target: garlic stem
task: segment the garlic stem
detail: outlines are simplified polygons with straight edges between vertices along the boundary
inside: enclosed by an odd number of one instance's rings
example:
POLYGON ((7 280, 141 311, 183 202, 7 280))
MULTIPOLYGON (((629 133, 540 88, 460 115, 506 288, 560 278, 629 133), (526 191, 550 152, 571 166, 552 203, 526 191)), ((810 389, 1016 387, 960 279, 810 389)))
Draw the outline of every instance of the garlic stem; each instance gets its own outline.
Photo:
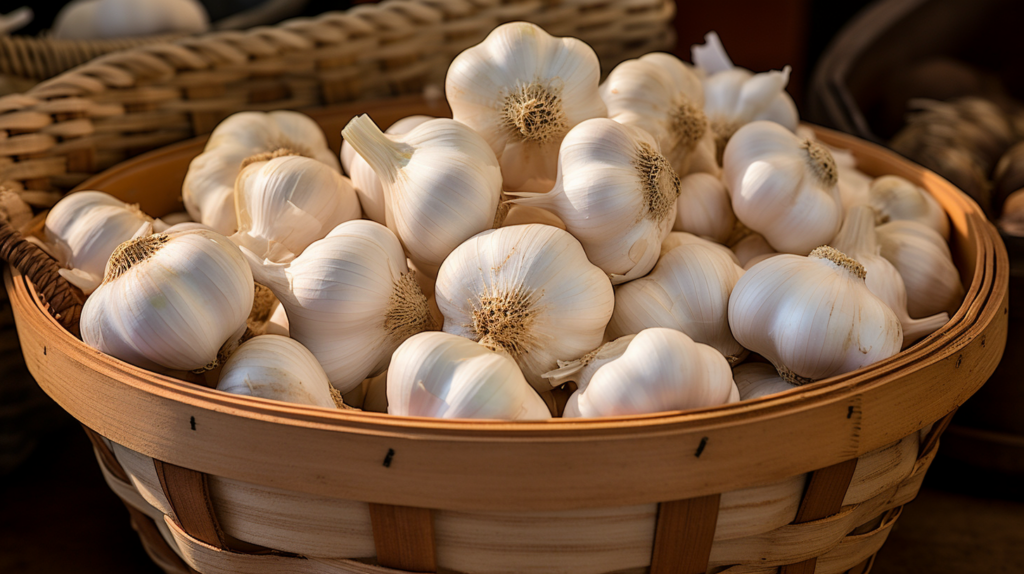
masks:
POLYGON ((879 249, 876 232, 874 231, 876 219, 874 210, 866 206, 856 206, 848 211, 840 231, 832 241, 832 246, 843 253, 862 254, 879 254, 879 249))
POLYGON ((808 157, 808 164, 812 172, 820 181, 823 186, 828 187, 835 187, 838 183, 838 169, 832 155, 826 147, 819 143, 808 139, 804 141, 803 146, 807 153, 808 157))
POLYGON ((903 328, 904 342, 904 347, 908 347, 919 339, 924 337, 937 330, 949 321, 949 315, 945 312, 941 312, 935 315, 920 319, 901 320, 903 328))
POLYGON ((391 140, 367 115, 363 114, 352 119, 342 131, 342 136, 367 162, 378 176, 387 183, 393 183, 397 178, 398 171, 410 161, 413 150, 411 146, 391 140))

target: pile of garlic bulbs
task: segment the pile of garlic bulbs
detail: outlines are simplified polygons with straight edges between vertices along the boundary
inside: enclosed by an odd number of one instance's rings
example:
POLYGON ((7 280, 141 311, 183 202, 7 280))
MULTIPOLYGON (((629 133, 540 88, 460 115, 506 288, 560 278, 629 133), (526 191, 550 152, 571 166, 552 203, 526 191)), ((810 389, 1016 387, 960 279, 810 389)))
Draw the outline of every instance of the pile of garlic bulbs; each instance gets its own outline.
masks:
POLYGON ((947 245, 950 229, 945 213, 926 191, 901 178, 862 175, 849 153, 829 148, 798 127, 796 109, 785 90, 789 69, 758 74, 733 66, 714 33, 693 50, 696 68, 668 54, 651 54, 619 64, 602 84, 595 52, 578 39, 552 37, 531 23, 504 24, 453 60, 445 88, 454 119, 412 116, 383 131, 369 116, 356 116, 344 129, 340 165, 314 121, 296 112, 243 112, 224 120, 190 166, 182 193, 192 224, 175 215, 157 221, 101 192, 74 193, 55 207, 46 223, 46 243, 72 280, 89 294, 81 321, 84 342, 124 361, 240 394, 327 407, 352 407, 410 416, 536 420, 558 417, 603 417, 711 407, 783 391, 871 365, 943 326, 965 293, 947 245))

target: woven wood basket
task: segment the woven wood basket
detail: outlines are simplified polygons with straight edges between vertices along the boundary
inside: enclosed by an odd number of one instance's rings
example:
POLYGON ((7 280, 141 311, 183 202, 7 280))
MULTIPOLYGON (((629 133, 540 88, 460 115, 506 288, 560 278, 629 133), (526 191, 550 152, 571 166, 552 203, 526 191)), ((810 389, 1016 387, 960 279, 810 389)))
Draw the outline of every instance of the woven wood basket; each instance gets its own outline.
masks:
MULTIPOLYGON (((904 505, 914 498, 952 412, 982 385, 1001 357, 1006 334, 1008 266, 1005 249, 977 206, 947 182, 881 148, 844 135, 820 129, 821 140, 853 151, 867 174, 900 174, 931 191, 951 216, 953 252, 968 291, 963 304, 947 325, 906 351, 870 367, 777 396, 704 410, 612 419, 520 423, 436 420, 324 409, 226 394, 148 372, 99 353, 69 334, 46 310, 73 324, 74 309, 44 277, 36 282, 53 304, 49 308, 20 270, 5 275, 27 364, 43 389, 90 430, 108 484, 124 500, 151 555, 167 572, 233 573, 396 574, 413 572, 514 573, 866 573, 904 505)), ((157 216, 180 209, 179 193, 186 166, 205 144, 201 137, 130 160, 86 182, 83 187, 104 190, 157 216)), ((312 113, 337 148, 339 130, 354 114, 368 112, 382 127, 410 113, 446 114, 445 104, 416 99, 331 107, 312 113)))

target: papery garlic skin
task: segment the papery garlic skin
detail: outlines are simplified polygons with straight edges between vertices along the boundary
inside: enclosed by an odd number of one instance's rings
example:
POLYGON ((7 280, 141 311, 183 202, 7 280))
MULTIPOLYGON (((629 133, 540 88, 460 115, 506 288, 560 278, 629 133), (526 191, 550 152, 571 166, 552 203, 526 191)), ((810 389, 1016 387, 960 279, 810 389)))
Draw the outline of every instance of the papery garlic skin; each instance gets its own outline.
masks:
POLYGON ((338 159, 328 146, 323 132, 313 120, 303 114, 292 111, 275 111, 267 113, 249 111, 234 114, 223 121, 213 130, 203 152, 190 163, 182 188, 182 196, 186 209, 194 220, 209 226, 221 234, 230 235, 237 230, 235 216, 234 185, 244 160, 251 156, 284 148, 321 162, 336 171, 341 171, 338 159))
POLYGON ((719 243, 726 243, 735 225, 736 219, 732 210, 729 192, 720 179, 710 174, 702 173, 695 173, 682 178, 680 182, 680 194, 676 204, 676 216, 672 231, 681 231, 707 237, 719 243))
POLYGON ((226 238, 212 231, 194 230, 143 236, 121 244, 111 255, 103 282, 87 300, 83 308, 80 326, 83 341, 94 348, 132 364, 149 369, 157 367, 186 371, 213 368, 220 360, 219 354, 225 345, 234 345, 244 329, 253 304, 254 290, 252 273, 238 248, 226 238))
POLYGON ((733 378, 738 389, 740 400, 749 400, 777 394, 798 388, 798 385, 787 382, 780 377, 775 367, 765 363, 746 363, 733 368, 733 378))
POLYGON ((915 318, 926 317, 945 311, 951 315, 956 312, 963 300, 965 292, 959 273, 946 242, 938 232, 920 222, 903 220, 888 222, 876 228, 881 255, 891 262, 903 279, 906 288, 908 313, 915 318))
POLYGON ((584 390, 589 384, 591 379, 600 367, 620 357, 625 351, 629 344, 637 335, 631 334, 617 338, 606 343, 577 359, 569 361, 558 360, 558 369, 544 373, 543 377, 551 382, 552 386, 560 386, 568 382, 575 382, 578 390, 584 390))
POLYGON ((550 390, 551 386, 541 375, 557 367, 557 361, 579 357, 599 346, 614 305, 614 294, 607 274, 589 262, 579 242, 568 233, 555 227, 539 224, 526 224, 483 232, 460 245, 442 265, 435 286, 435 297, 444 319, 443 330, 507 352, 516 360, 528 381, 539 391, 550 390))
POLYGON ((505 191, 547 192, 556 178, 558 150, 564 136, 576 125, 587 119, 607 116, 607 109, 599 94, 600 65, 595 51, 578 39, 552 37, 537 25, 524 22, 513 22, 496 27, 483 42, 464 51, 455 58, 447 71, 445 91, 454 119, 469 126, 484 137, 500 161, 505 191))
POLYGON ((290 336, 304 345, 317 357, 333 386, 343 393, 349 392, 365 379, 386 370, 393 351, 407 338, 432 326, 426 299, 408 268, 398 239, 384 226, 365 220, 354 220, 340 224, 324 238, 313 243, 298 257, 285 264, 263 260, 243 247, 257 281, 271 289, 287 313, 290 336))
POLYGON ((679 181, 667 160, 660 154, 657 142, 645 131, 602 118, 583 121, 566 135, 559 152, 557 181, 550 193, 521 194, 511 203, 548 209, 564 223, 567 230, 580 241, 590 261, 610 275, 613 284, 622 283, 647 274, 657 261, 661 244, 670 231, 675 218, 675 203, 679 193, 679 181))
POLYGON ((496 352, 466 338, 446 333, 429 332, 416 335, 408 339, 395 351, 387 376, 387 395, 388 413, 393 415, 461 419, 542 420, 551 418, 547 405, 524 378, 515 362, 505 352, 496 352))
POLYGON ((929 227, 941 235, 945 241, 949 240, 950 230, 948 217, 936 199, 924 189, 899 176, 890 175, 877 178, 871 184, 869 190, 869 201, 872 208, 877 212, 879 223, 903 220, 916 221, 929 227))
POLYGON ((103 192, 97 191, 84 191, 70 194, 58 202, 46 217, 45 228, 46 244, 62 269, 58 273, 89 296, 102 282, 107 261, 118 245, 132 238, 142 226, 155 220, 139 210, 138 205, 129 205, 103 192))
POLYGON ((602 364, 592 375, 588 383, 569 398, 563 417, 567 418, 584 417, 625 416, 673 410, 705 408, 734 402, 739 396, 729 366, 720 353, 708 346, 697 343, 683 333, 672 329, 653 328, 643 330, 630 340, 621 355, 602 364))
POLYGON ((340 223, 359 218, 361 214, 358 198, 350 181, 333 169, 316 160, 296 155, 284 155, 279 157, 270 157, 265 161, 254 160, 242 169, 235 184, 236 217, 238 230, 230 239, 261 257, 273 261, 287 261, 300 254, 312 242, 322 238, 340 223))
POLYGON ((735 215, 747 227, 759 233, 778 251, 803 255, 831 240, 841 225, 843 210, 838 188, 838 178, 835 163, 827 149, 813 141, 799 138, 776 123, 761 121, 746 125, 735 133, 726 148, 723 163, 723 181, 729 190, 735 215))
POLYGON ((221 391, 237 394, 328 408, 337 408, 336 400, 326 375, 314 355, 298 342, 290 338, 274 335, 262 335, 253 338, 239 346, 225 364, 216 388, 221 391))
POLYGON ((796 384, 803 384, 855 370, 892 356, 900 350, 903 340, 901 324, 888 305, 868 290, 864 280, 864 268, 856 261, 826 245, 815 250, 807 257, 786 254, 774 256, 754 266, 737 282, 729 302, 729 323, 732 333, 740 344, 772 362, 784 380, 796 384))
POLYGON ((403 135, 387 136, 364 114, 352 119, 343 131, 343 136, 370 165, 381 180, 387 201, 387 226, 398 236, 409 257, 422 272, 434 277, 440 265, 457 246, 473 235, 494 226, 502 185, 501 172, 494 154, 483 139, 467 126, 451 119, 436 119, 425 122, 403 135))
MULTIPOLYGON (((363 159, 347 141, 343 141, 340 154, 341 163, 344 170, 351 180, 359 199, 359 203, 367 218, 386 226, 386 200, 382 183, 368 163, 363 159)), ((415 115, 400 119, 385 130, 384 134, 395 135, 404 134, 435 117, 423 115, 415 115)))
POLYGON ((730 332, 728 312, 730 296, 736 283, 744 274, 744 270, 720 250, 696 243, 688 243, 676 247, 664 254, 649 275, 617 287, 615 294, 615 308, 607 329, 607 338, 613 339, 654 327, 677 329, 697 341, 715 348, 732 364, 740 362, 746 356, 746 351, 730 332))

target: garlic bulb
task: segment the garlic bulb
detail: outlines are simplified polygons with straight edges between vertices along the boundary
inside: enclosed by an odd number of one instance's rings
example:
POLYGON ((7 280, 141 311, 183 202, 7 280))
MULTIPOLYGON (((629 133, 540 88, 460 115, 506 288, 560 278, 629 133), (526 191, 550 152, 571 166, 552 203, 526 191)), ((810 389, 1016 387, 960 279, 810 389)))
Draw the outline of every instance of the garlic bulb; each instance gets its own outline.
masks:
POLYGON ((432 332, 417 334, 405 341, 395 352, 387 376, 387 395, 388 413, 394 415, 462 419, 542 420, 551 418, 547 405, 527 382, 515 362, 504 351, 493 351, 482 345, 462 337, 446 333, 432 332))
POLYGON ((410 259, 427 275, 435 276, 441 263, 457 246, 470 237, 493 226, 501 192, 502 180, 497 160, 485 141, 469 127, 449 119, 429 120, 403 135, 387 136, 364 114, 352 119, 342 132, 344 138, 370 165, 381 180, 387 201, 387 225, 400 239, 410 259))
POLYGON ((772 365, 764 363, 746 363, 733 368, 733 378, 738 389, 740 400, 749 400, 788 391, 799 387, 797 385, 787 382, 780 377, 776 369, 772 365))
MULTIPOLYGON (((343 141, 340 156, 342 167, 349 176, 358 196, 360 205, 367 218, 386 226, 386 200, 382 184, 379 177, 374 173, 373 169, 355 150, 347 141, 343 141)), ((431 116, 415 115, 398 120, 383 132, 390 135, 398 135, 405 134, 425 122, 435 118, 431 116)))
POLYGON ((278 335, 286 337, 290 337, 290 332, 287 314, 283 305, 278 304, 274 309, 265 327, 265 333, 271 335, 278 335))
POLYGON ((365 220, 355 220, 340 224, 323 239, 314 242, 299 256, 285 264, 263 260, 243 247, 257 281, 271 289, 286 311, 290 336, 309 349, 322 365, 332 385, 343 393, 350 391, 364 379, 386 369, 392 353, 405 339, 431 326, 427 302, 414 277, 409 271, 398 239, 384 226, 365 220))
POLYGON ((157 367, 187 371, 213 368, 223 359, 222 350, 231 350, 245 330, 247 318, 253 305, 254 290, 253 277, 248 265, 237 247, 226 238, 212 231, 194 230, 165 234, 143 235, 120 244, 110 257, 103 282, 86 301, 81 316, 81 335, 86 344, 112 356, 149 370, 157 367))
POLYGON ((767 256, 778 254, 768 243, 763 236, 757 233, 749 233, 733 245, 732 250, 737 258, 739 263, 744 269, 748 269, 752 266, 751 262, 763 260, 767 256))
POLYGON ((153 222, 152 218, 140 211, 137 205, 128 205, 105 193, 98 191, 84 191, 70 194, 58 202, 46 217, 45 226, 46 245, 61 267, 60 274, 87 295, 93 292, 102 282, 107 262, 117 246, 133 237, 140 228, 153 222))
MULTIPOLYGON (((584 417, 623 416, 657 412, 711 407, 737 401, 739 397, 729 366, 720 353, 709 347, 695 342, 685 334, 672 329, 652 328, 642 331, 629 339, 624 346, 618 339, 607 345, 615 345, 615 352, 604 351, 612 358, 605 358, 600 366, 589 373, 589 381, 568 399, 563 418, 584 417)), ((585 360, 579 364, 586 368, 585 360)))
POLYGON ((833 246, 862 264, 866 272, 866 284, 869 290, 889 306, 899 319, 903 330, 903 345, 908 346, 919 339, 935 331, 950 319, 944 311, 922 319, 912 319, 907 310, 907 295, 904 282, 896 268, 880 254, 875 228, 875 211, 869 206, 855 206, 848 211, 842 228, 833 241, 833 246))
POLYGON ((732 209, 729 193, 719 178, 705 173, 696 173, 687 176, 680 181, 680 194, 676 204, 676 217, 672 230, 685 232, 707 237, 719 243, 725 243, 732 232, 736 221, 732 209))
POLYGON ((948 242, 950 231, 948 217, 936 199, 924 189, 899 176, 890 175, 877 178, 871 183, 869 191, 869 203, 878 214, 880 222, 903 220, 917 221, 931 228, 940 234, 948 242))
POLYGON ((704 104, 703 86, 699 76, 691 67, 674 56, 664 53, 650 53, 640 58, 623 62, 614 68, 600 88, 601 96, 608 108, 608 117, 620 123, 643 129, 655 137, 663 154, 678 175, 682 176, 693 171, 709 170, 713 174, 720 172, 715 157, 715 140, 703 110, 704 104))
POLYGON ((235 184, 235 201, 238 231, 230 238, 236 243, 245 247, 260 257, 273 261, 287 261, 299 254, 313 241, 320 239, 342 222, 359 218, 361 213, 358 199, 349 180, 321 162, 287 152, 278 151, 254 156, 246 160, 235 184))
POLYGON ((662 244, 661 251, 661 256, 663 256, 674 248, 684 244, 699 244, 718 251, 732 260, 735 264, 740 265, 740 260, 734 252, 725 246, 710 240, 686 232, 672 231, 662 244))
POLYGON ((541 375, 554 369, 558 360, 579 357, 599 346, 614 305, 614 294, 607 275, 589 262, 579 242, 568 233, 555 227, 539 224, 526 224, 483 232, 460 245, 441 266, 435 287, 435 296, 444 320, 443 330, 507 352, 520 366, 526 379, 540 391, 550 390, 550 385, 541 375))
POLYGON ((76 0, 67 4, 57 13, 52 29, 52 36, 57 39, 86 40, 129 37, 140 37, 164 34, 197 34, 207 31, 210 26, 209 17, 202 3, 196 0, 150 0, 142 2, 135 0, 76 0))
POLYGON ((773 257, 754 266, 736 283, 729 304, 729 323, 732 333, 740 344, 772 362, 784 380, 794 384, 803 384, 855 370, 894 355, 900 350, 903 340, 900 322, 888 305, 869 291, 864 281, 865 271, 861 264, 831 247, 825 246, 816 249, 807 257, 786 254, 773 257))
POLYGON ((720 250, 696 243, 686 243, 672 249, 663 255, 649 275, 617 287, 615 291, 615 306, 607 331, 607 338, 613 339, 654 327, 663 327, 679 330, 698 342, 714 347, 733 365, 745 358, 745 350, 730 333, 728 313, 730 294, 744 272, 732 259, 720 250))
POLYGON ((331 386, 323 369, 313 354, 298 342, 289 338, 275 335, 262 335, 253 338, 239 346, 225 364, 216 388, 224 392, 336 409, 340 394, 331 386))
POLYGON ((907 294, 907 309, 911 317, 927 317, 944 311, 952 315, 959 307, 965 294, 958 270, 953 262, 949 247, 940 234, 929 227, 915 221, 891 221, 876 228, 881 255, 892 263, 903 279, 907 294))
POLYGON ((731 195, 733 209, 738 219, 750 229, 759 233, 778 251, 803 255, 831 240, 840 227, 843 211, 838 189, 836 165, 829 151, 816 142, 800 138, 774 122, 759 121, 744 126, 735 133, 726 148, 723 163, 723 180, 731 195))
POLYGON ((202 223, 225 235, 232 235, 236 230, 234 185, 245 158, 284 148, 317 160, 336 171, 340 170, 338 159, 328 147, 324 134, 315 122, 303 114, 291 111, 257 112, 248 111, 234 114, 223 121, 213 130, 203 152, 190 163, 182 188, 182 197, 187 211, 195 221, 202 223))
POLYGON ((469 126, 485 138, 500 161, 505 191, 544 192, 550 190, 556 177, 558 150, 563 138, 571 129, 584 120, 607 116, 607 109, 598 92, 600 69, 597 56, 587 44, 574 38, 554 38, 533 23, 513 22, 496 27, 482 43, 464 51, 455 58, 447 72, 445 91, 454 119, 469 126))
POLYGON ((558 176, 554 187, 549 193, 529 194, 521 193, 512 203, 548 209, 564 222, 566 229, 580 241, 590 261, 610 275, 613 285, 645 275, 657 262, 661 243, 671 230, 675 215, 675 201, 679 194, 679 181, 651 135, 641 129, 620 124, 610 119, 598 118, 579 123, 563 140, 558 161, 558 176))

